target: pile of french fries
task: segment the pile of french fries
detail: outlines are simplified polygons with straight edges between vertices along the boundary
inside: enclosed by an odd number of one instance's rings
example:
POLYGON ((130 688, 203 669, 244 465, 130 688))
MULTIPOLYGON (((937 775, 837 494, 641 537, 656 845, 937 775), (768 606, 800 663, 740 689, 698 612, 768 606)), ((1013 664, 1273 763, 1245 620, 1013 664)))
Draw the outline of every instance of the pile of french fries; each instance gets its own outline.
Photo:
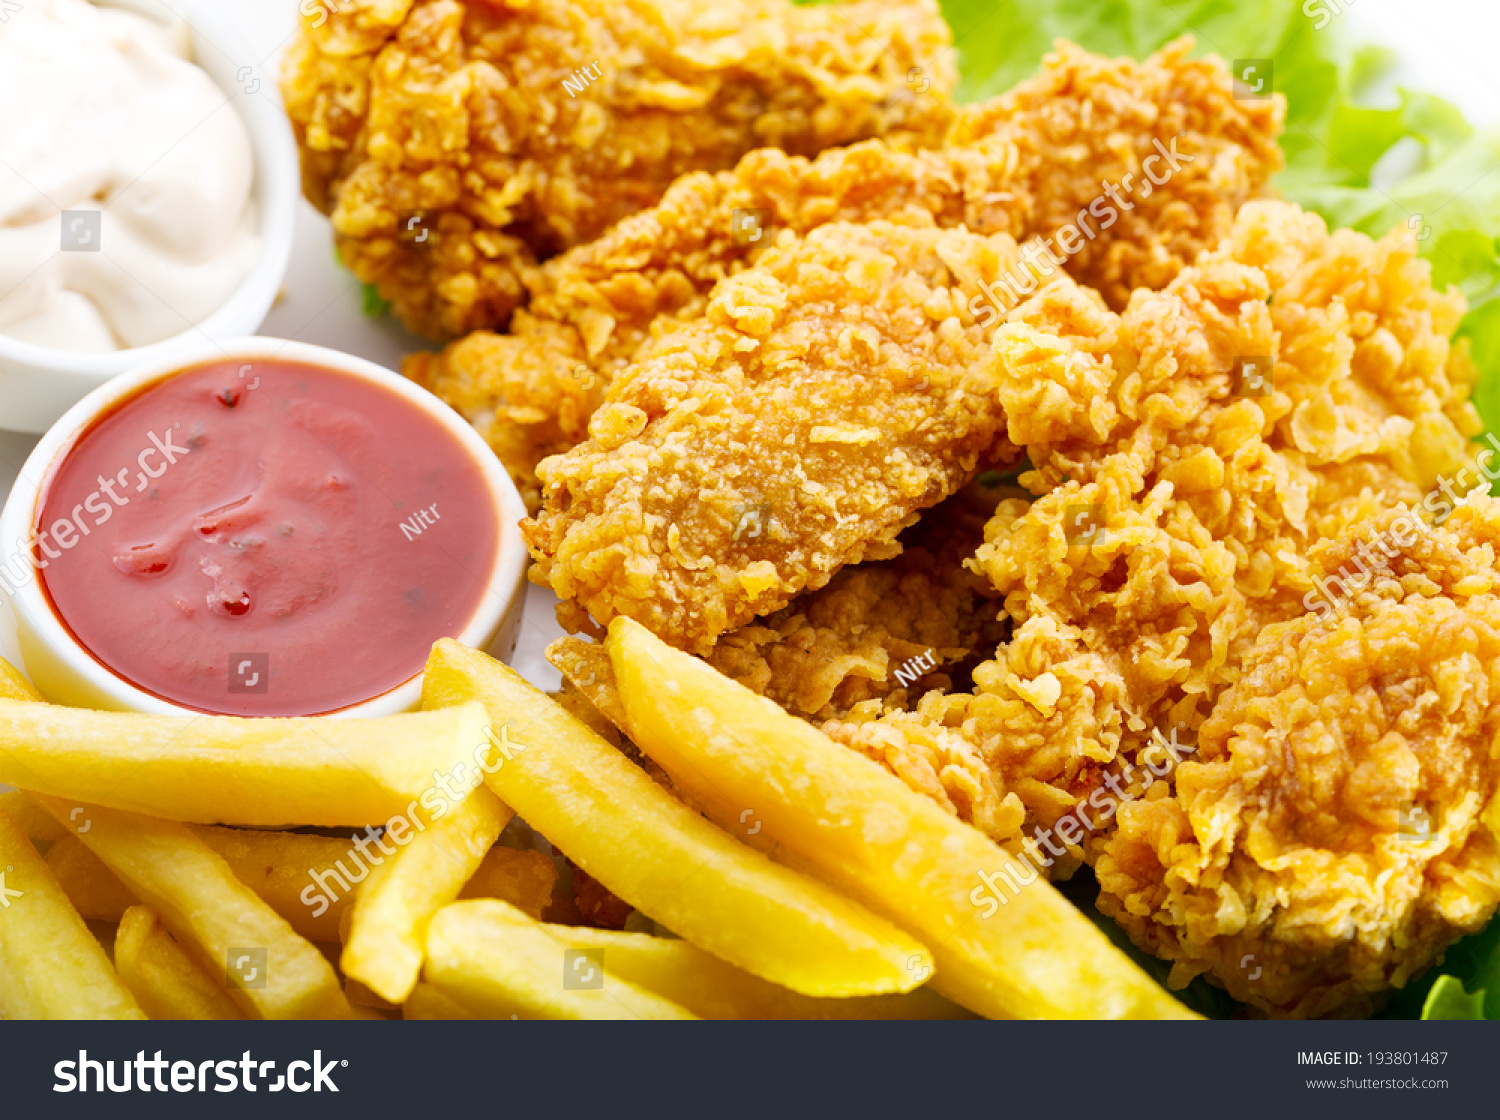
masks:
POLYGON ((449 640, 435 646, 425 672, 422 712, 370 720, 184 718, 79 711, 46 704, 16 670, 0 659, 0 782, 16 789, 0 798, 0 1017, 8 1019, 404 1018, 408 1019, 1182 1017, 1189 1015, 1045 882, 1035 882, 988 920, 968 901, 977 872, 1003 865, 1004 851, 870 762, 624 619, 615 621, 600 657, 609 682, 600 703, 659 770, 651 775, 587 723, 498 662, 449 640), (644 917, 652 932, 603 930, 542 920, 557 888, 557 867, 549 856, 496 843, 515 815, 644 917))

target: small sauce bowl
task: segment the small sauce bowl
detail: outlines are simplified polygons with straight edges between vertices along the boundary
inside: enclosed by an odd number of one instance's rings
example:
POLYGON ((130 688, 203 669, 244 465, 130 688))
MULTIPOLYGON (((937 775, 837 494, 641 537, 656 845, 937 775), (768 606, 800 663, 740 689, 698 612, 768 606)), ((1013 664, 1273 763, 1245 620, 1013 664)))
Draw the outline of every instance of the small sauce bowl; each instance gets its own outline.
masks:
MULTIPOLYGON (((110 379, 148 363, 179 359, 199 348, 205 339, 218 341, 250 335, 260 328, 280 289, 289 264, 301 198, 299 159, 293 133, 269 78, 252 77, 256 93, 247 93, 244 78, 259 75, 258 59, 214 3, 194 3, 187 19, 197 65, 222 89, 248 133, 256 166, 252 195, 259 213, 261 246, 254 266, 219 308, 202 321, 173 336, 148 345, 100 353, 88 353, 46 348, 0 334, 0 429, 41 434, 83 396, 110 379)), ((123 8, 160 19, 173 15, 169 8, 149 0, 97 0, 99 6, 123 8)))
MULTIPOLYGON (((14 608, 22 668, 47 699, 70 706, 164 714, 191 714, 377 716, 417 708, 427 644, 407 640, 396 649, 390 639, 393 621, 391 587, 379 584, 386 569, 406 563, 422 532, 436 533, 444 510, 439 506, 418 517, 421 500, 375 519, 367 515, 377 496, 387 498, 368 471, 417 452, 423 438, 455 467, 446 477, 462 479, 472 501, 494 505, 461 507, 473 524, 494 525, 493 549, 489 531, 483 533, 481 560, 464 562, 464 603, 446 624, 456 632, 442 634, 506 660, 513 653, 522 617, 527 554, 517 526, 526 511, 514 484, 486 444, 453 410, 408 379, 367 361, 321 347, 264 338, 247 338, 211 345, 138 367, 87 395, 45 434, 27 461, 0 516, 0 588, 14 608), (224 466, 246 464, 245 477, 280 478, 301 496, 318 484, 340 490, 350 476, 355 492, 326 518, 297 498, 302 525, 345 527, 343 536, 330 529, 328 554, 334 572, 342 558, 371 576, 363 585, 367 600, 359 599, 358 580, 333 580, 334 590, 303 616, 338 630, 337 648, 315 647, 316 636, 290 649, 303 668, 300 672, 281 671, 281 693, 264 700, 267 679, 275 689, 279 667, 250 657, 236 666, 234 649, 255 649, 253 638, 238 646, 223 635, 237 633, 240 585, 230 581, 226 593, 216 573, 220 561, 232 568, 245 541, 217 534, 219 520, 232 520, 236 512, 203 511, 183 491, 220 475, 224 466), (270 414, 275 434, 290 441, 278 457, 257 444, 253 455, 231 437, 251 416, 219 422, 211 404, 198 423, 184 422, 173 431, 170 417, 138 435, 142 453, 121 464, 119 491, 106 489, 115 507, 141 502, 135 515, 127 510, 111 531, 104 529, 109 501, 94 493, 87 522, 72 498, 60 506, 49 506, 49 490, 56 484, 61 494, 91 453, 91 441, 107 447, 112 417, 135 416, 136 403, 175 400, 173 394, 192 385, 195 395, 208 367, 220 371, 214 378, 226 381, 225 400, 213 399, 231 410, 242 398, 256 400, 263 429, 272 396, 254 397, 259 362, 287 415, 270 414), (145 517, 174 524, 197 517, 164 555, 197 557, 197 568, 182 560, 183 587, 200 588, 205 578, 216 580, 207 597, 176 598, 179 610, 162 609, 169 593, 149 583, 157 571, 169 571, 176 559, 157 564, 147 545, 110 544, 110 549, 142 549, 144 582, 136 582, 130 552, 114 555, 112 569, 101 547, 108 534, 136 528, 145 517), (401 666, 416 662, 414 675, 375 686, 369 695, 349 695, 336 706, 299 710, 295 696, 322 664, 334 677, 376 650, 383 640, 401 666), (84 642, 69 623, 59 602, 74 604, 73 622, 84 621, 77 605, 117 601, 106 597, 137 594, 156 598, 122 603, 117 612, 128 620, 133 606, 150 606, 136 615, 159 621, 160 633, 141 637, 139 649, 162 651, 149 667, 144 653, 125 664, 120 649, 129 649, 135 631, 111 618, 124 647, 84 642), (167 660, 190 663, 198 681, 215 678, 222 665, 211 658, 225 659, 224 699, 206 690, 192 696, 140 683, 144 675, 160 681, 167 660), (49 529, 38 522, 71 505, 77 526, 93 525, 87 533, 65 530, 41 548, 49 529), (318 386, 336 383, 349 391, 341 406, 317 398, 318 386), (303 395, 286 396, 290 367, 307 367, 303 395), (96 529, 99 536, 85 545, 94 549, 63 562, 54 550, 72 550, 96 529), (202 460, 174 453, 195 438, 202 439, 202 460), (93 582, 80 585, 69 572, 92 572, 99 581, 96 599, 93 582), (150 483, 168 470, 203 474, 150 483), (366 450, 366 474, 361 475, 355 452, 366 450), (307 459, 295 456, 299 441, 309 449, 307 459), (46 568, 57 562, 50 587, 46 568), (143 504, 154 499, 164 504, 149 510, 143 504), (318 417, 332 417, 321 431, 318 417), (372 557, 385 557, 386 564, 373 564, 372 557), (352 562, 362 554, 367 568, 352 562)), ((265 548, 267 557, 285 557, 292 544, 279 545, 257 529, 250 548, 265 548)), ((299 566, 319 560, 320 552, 292 552, 299 566)), ((419 456, 420 470, 407 469, 398 479, 415 478, 430 460, 419 456)), ((257 573, 303 571, 283 564, 257 573)), ((445 525, 447 548, 452 549, 456 530, 445 525)), ((255 502, 271 484, 256 482, 255 502)), ((268 626, 266 615, 255 615, 255 626, 268 626)), ((465 523, 450 510, 449 526, 465 523)), ((445 572, 458 562, 445 553, 445 572)), ((434 589, 442 593, 459 584, 443 584, 434 589)), ((291 537, 292 521, 280 525, 291 537)), ((268 498, 262 516, 273 510, 268 498)), ((92 464, 82 478, 94 477, 92 464)))

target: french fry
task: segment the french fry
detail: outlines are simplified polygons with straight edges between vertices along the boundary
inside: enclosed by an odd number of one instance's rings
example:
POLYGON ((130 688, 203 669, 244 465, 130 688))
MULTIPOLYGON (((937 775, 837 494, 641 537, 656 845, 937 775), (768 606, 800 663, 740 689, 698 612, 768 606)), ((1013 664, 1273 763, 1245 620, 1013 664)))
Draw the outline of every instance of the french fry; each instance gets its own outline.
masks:
POLYGON ((895 778, 879 766, 687 654, 673 650, 640 625, 622 617, 612 621, 607 642, 635 743, 710 807, 750 805, 770 836, 820 874, 927 941, 938 963, 932 985, 949 998, 988 1017, 1105 1018, 1184 1018, 1193 1016, 1150 979, 1046 881, 1033 882, 983 918, 972 898, 983 872, 995 872, 1010 861, 1001 848, 895 778))
POLYGON ((489 751, 483 710, 477 706, 368 719, 247 719, 211 716, 193 718, 85 711, 0 698, 0 781, 40 794, 179 821, 273 827, 285 825, 361 826, 415 813, 419 803, 430 812, 440 796, 433 775, 468 774, 489 751))
POLYGON ((171 936, 161 923, 159 915, 149 907, 136 905, 127 908, 121 917, 114 945, 115 965, 121 979, 152 1020, 241 1020, 245 1017, 226 992, 171 936))
POLYGON ((4 658, 0 658, 0 698, 22 701, 43 702, 44 698, 18 670, 4 658))
POLYGON ((386 1012, 398 1010, 401 1006, 385 999, 357 980, 346 977, 345 992, 352 1009, 361 1007, 386 1012))
POLYGON ((479 1017, 429 983, 419 982, 413 989, 402 1008, 403 1018, 407 1020, 473 1020, 479 1017))
POLYGON ((226 861, 236 878, 262 898, 303 937, 315 942, 337 942, 340 919, 363 886, 351 882, 347 891, 316 889, 314 875, 322 876, 322 880, 345 878, 340 868, 356 868, 350 840, 300 833, 189 825, 189 830, 226 861))
MULTIPOLYGON (((11 816, 26 832, 38 849, 44 854, 48 846, 65 834, 65 830, 43 810, 26 793, 16 790, 0 792, 0 810, 11 816)), ((28 702, 43 702, 43 698, 20 672, 4 659, 0 657, 0 698, 28 702)))
POLYGON ((812 997, 869 995, 913 989, 930 973, 930 956, 916 940, 815 879, 776 864, 703 819, 572 716, 501 663, 448 639, 435 644, 424 678, 424 704, 436 708, 471 699, 482 700, 503 735, 495 770, 485 778, 501 799, 616 895, 703 949, 762 978, 812 997))
POLYGON ((559 967, 563 960, 559 944, 546 928, 507 904, 494 899, 452 903, 437 913, 429 925, 424 979, 481 1018, 570 1019, 694 1019, 691 1013, 675 1003, 599 969, 586 957, 579 957, 582 967, 572 971, 559 967))
POLYGON ((921 1020, 974 1018, 971 1014, 926 986, 907 993, 840 999, 809 998, 769 983, 724 962, 685 941, 639 933, 565 926, 549 925, 544 928, 558 943, 559 959, 564 948, 594 953, 611 975, 668 998, 704 1019, 797 1020, 921 1020))
MULTIPOLYGON (((86 806, 91 827, 79 837, 142 902, 157 911, 166 927, 210 975, 224 975, 230 997, 248 1016, 260 1018, 347 1018, 350 1012, 333 968, 316 947, 301 937, 275 911, 235 877, 228 864, 182 824, 96 806, 86 806)), ((49 797, 37 798, 58 819, 66 819, 72 803, 49 797)))
POLYGON ((546 655, 550 663, 576 688, 590 701, 602 719, 621 731, 625 730, 626 719, 623 705, 620 699, 612 665, 605 650, 596 643, 573 637, 564 637, 547 646, 546 655))
POLYGON ((69 830, 38 805, 29 794, 18 790, 11 790, 0 793, 0 810, 7 814, 21 826, 38 850, 44 854, 59 839, 68 834, 69 830))
MULTIPOLYGON (((349 841, 308 834, 188 825, 190 831, 227 862, 236 878, 260 896, 303 937, 316 942, 338 942, 340 918, 353 901, 358 885, 348 884, 345 873, 356 866, 349 841), (318 883, 343 879, 349 890, 321 890, 318 883), (308 891, 316 892, 312 900, 301 897, 308 891)), ((48 864, 76 908, 88 920, 117 923, 137 898, 76 835, 68 834, 47 853, 48 864)), ((81 816, 76 824, 88 825, 87 818, 81 816)))
POLYGON ((458 897, 462 900, 481 898, 497 898, 513 905, 534 919, 541 920, 551 901, 558 878, 557 867, 551 858, 538 851, 525 851, 503 847, 494 847, 486 855, 479 867, 464 886, 458 897))
POLYGON ((456 898, 514 813, 483 785, 473 790, 463 802, 421 832, 407 838, 406 844, 371 872, 354 905, 349 934, 341 961, 342 971, 393 1003, 404 1002, 421 974, 426 927, 433 914, 456 898))
POLYGON ((355 1020, 388 1021, 393 1018, 400 1018, 394 1012, 371 1006, 355 1003, 351 999, 350 1006, 351 1010, 350 1018, 355 1020))
POLYGON ((119 924, 128 910, 138 905, 136 897, 104 863, 75 835, 67 835, 52 845, 46 857, 48 866, 71 902, 85 920, 119 924))
POLYGON ((0 811, 0 1018, 44 1020, 67 1019, 143 1019, 147 1017, 121 982, 104 951, 76 911, 19 824, 0 811))

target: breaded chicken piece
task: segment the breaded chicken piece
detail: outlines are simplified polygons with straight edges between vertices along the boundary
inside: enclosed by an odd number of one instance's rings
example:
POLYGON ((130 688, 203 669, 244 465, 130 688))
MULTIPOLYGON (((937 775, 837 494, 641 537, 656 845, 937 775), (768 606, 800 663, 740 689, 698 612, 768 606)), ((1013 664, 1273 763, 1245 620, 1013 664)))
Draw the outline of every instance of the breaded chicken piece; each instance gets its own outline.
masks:
POLYGON ((619 219, 657 202, 672 180, 687 172, 728 168, 748 150, 767 145, 804 155, 863 138, 891 135, 913 143, 938 144, 953 117, 949 96, 956 80, 947 30, 934 0, 876 0, 802 7, 785 0, 444 0, 343 0, 334 5, 304 4, 301 34, 286 56, 281 87, 302 153, 306 196, 331 216, 341 257, 362 281, 375 284, 409 328, 439 340, 505 324, 523 297, 519 274, 526 265, 597 236, 619 219))
POLYGON ((1314 570, 1350 584, 1338 604, 1265 628, 1245 660, 1238 682, 1221 696, 1199 733, 1199 756, 1177 770, 1175 795, 1125 804, 1098 865, 1101 909, 1117 918, 1138 944, 1175 963, 1174 984, 1206 971, 1233 996, 1278 1017, 1368 1016, 1386 987, 1400 986, 1438 960, 1449 943, 1486 925, 1500 901, 1500 763, 1493 750, 1500 730, 1500 501, 1474 497, 1437 529, 1403 509, 1391 509, 1312 550, 1314 570))
POLYGON ((1003 493, 1016 490, 975 482, 927 513, 900 538, 904 550, 896 558, 845 567, 822 588, 801 594, 782 610, 722 636, 706 659, 714 668, 798 716, 816 722, 844 717, 856 704, 872 700, 903 709, 924 692, 966 684, 971 659, 988 656, 1005 634, 998 599, 986 581, 963 566, 983 540, 983 527, 1003 493))
MULTIPOLYGON (((706 658, 714 667, 812 722, 835 728, 849 709, 872 705, 881 710, 905 707, 915 695, 965 682, 970 662, 991 652, 1006 629, 992 591, 962 565, 982 538, 983 525, 1003 492, 1014 489, 974 482, 930 512, 902 536, 904 551, 897 558, 846 567, 822 589, 802 593, 786 609, 723 636, 706 658), (904 664, 920 675, 907 684, 894 675, 904 664), (924 672, 915 660, 927 655, 937 666, 924 672)), ((1016 840, 1025 814, 1019 799, 1000 796, 973 748, 960 737, 940 729, 921 728, 926 734, 918 751, 897 735, 860 742, 858 748, 907 782, 1003 842, 1016 840)), ((628 726, 609 659, 599 643, 567 636, 548 646, 547 659, 618 729, 628 726)), ((742 840, 760 847, 753 834, 742 840)), ((691 794, 677 790, 691 804, 691 794)))
MULTIPOLYGON (((1188 742, 1220 693, 1238 679, 1241 661, 1266 625, 1299 617, 1321 592, 1306 559, 1313 545, 1398 502, 1419 503, 1440 478, 1451 485, 1480 422, 1467 398, 1475 372, 1464 348, 1448 342, 1465 309, 1460 293, 1437 294, 1405 228, 1380 243, 1348 230, 1329 235, 1319 219, 1285 203, 1253 203, 1242 209, 1230 238, 1160 293, 1138 292, 1123 315, 1110 314, 1092 295, 1063 281, 1040 294, 1001 327, 996 347, 1011 440, 1027 449, 1035 469, 1020 480, 1040 496, 1034 503, 1002 502, 975 563, 1002 596, 1015 631, 992 660, 974 669, 974 693, 925 696, 911 713, 856 711, 835 736, 854 746, 898 732, 912 742, 935 726, 960 732, 993 775, 995 792, 1013 791, 1027 807, 1029 827, 1048 826, 1088 798, 1176 730, 1188 742), (1246 357, 1270 359, 1247 372, 1246 357)), ((1068 852, 1082 857, 1109 826, 1108 818, 1068 852)))
POLYGON ((721 283, 704 316, 663 333, 612 385, 609 402, 592 418, 590 441, 540 464, 545 504, 521 529, 537 561, 530 575, 568 602, 565 624, 575 629, 625 613, 681 648, 707 654, 721 633, 785 606, 797 592, 821 587, 844 565, 896 555, 898 535, 925 509, 954 493, 983 466, 1012 458, 989 360, 991 335, 969 310, 981 283, 1021 264, 1011 238, 878 223, 824 225, 803 239, 785 238, 752 268, 721 283))
MULTIPOLYGON (((1215 59, 1190 60, 1185 39, 1144 61, 1108 60, 1061 42, 1037 76, 988 104, 965 109, 942 151, 903 151, 877 141, 831 150, 811 161, 773 149, 751 152, 730 172, 684 176, 658 204, 525 275, 532 303, 517 314, 508 337, 478 332, 437 355, 412 355, 404 370, 454 406, 487 437, 534 508, 536 461, 580 442, 610 380, 670 318, 699 315, 714 284, 751 264, 782 229, 802 234, 831 221, 889 220, 1045 239, 1070 272, 1122 307, 1132 287, 1161 287, 1198 254, 1222 240, 1240 203, 1263 194, 1282 160, 1276 140, 1284 114, 1281 100, 1235 101, 1226 67, 1215 59), (1106 183, 1116 189, 1121 206, 1102 193, 1106 183)), ((997 301, 1015 302, 997 288, 997 301)))

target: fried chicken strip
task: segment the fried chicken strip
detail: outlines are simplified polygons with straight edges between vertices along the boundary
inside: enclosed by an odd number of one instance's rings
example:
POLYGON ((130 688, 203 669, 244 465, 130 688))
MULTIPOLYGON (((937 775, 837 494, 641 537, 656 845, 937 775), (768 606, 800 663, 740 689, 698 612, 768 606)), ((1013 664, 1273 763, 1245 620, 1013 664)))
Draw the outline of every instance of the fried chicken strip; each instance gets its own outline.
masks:
POLYGON ((785 0, 723 0, 710 5, 674 0, 343 0, 335 5, 305 5, 301 33, 286 58, 281 87, 302 153, 306 196, 331 216, 341 257, 362 281, 375 284, 409 328, 439 340, 505 324, 523 297, 519 271, 538 260, 595 237, 621 218, 656 203, 673 179, 690 171, 726 169, 750 149, 768 145, 805 155, 863 138, 892 135, 913 143, 937 144, 953 118, 948 98, 956 81, 947 28, 933 0, 875 0, 802 7, 785 0))
POLYGON ((540 513, 521 527, 537 563, 530 575, 570 603, 572 629, 627 613, 679 647, 707 654, 721 633, 786 605, 800 590, 821 588, 842 566, 899 553, 898 535, 926 509, 960 489, 981 466, 1013 457, 997 401, 988 332, 969 309, 983 282, 1022 265, 1011 238, 878 223, 824 225, 803 239, 785 238, 750 268, 718 286, 703 317, 663 333, 616 381, 584 445, 540 464, 546 499, 540 513))
POLYGON ((1003 494, 1016 488, 984 485, 977 481, 929 512, 900 538, 904 550, 896 558, 844 567, 821 589, 802 593, 782 610, 722 636, 706 658, 717 670, 815 724, 844 716, 857 704, 872 700, 905 709, 923 692, 966 684, 970 658, 987 656, 1005 634, 998 599, 987 582, 963 566, 983 540, 983 527, 1003 494))
MULTIPOLYGON (((876 140, 826 152, 812 161, 772 149, 751 152, 731 172, 686 175, 654 206, 525 275, 531 306, 516 315, 510 336, 478 332, 437 354, 412 355, 403 370, 454 406, 487 437, 535 509, 535 462, 579 443, 611 380, 670 319, 700 315, 715 284, 751 264, 784 229, 801 235, 831 221, 887 220, 1008 234, 1020 242, 1040 237, 1071 273, 1121 307, 1134 287, 1160 288, 1197 255, 1223 238, 1240 203, 1263 194, 1282 160, 1276 141, 1283 115, 1282 101, 1235 101, 1226 67, 1215 59, 1191 60, 1185 39, 1141 62, 1103 59, 1061 42, 1038 74, 993 102, 965 109, 941 151, 903 151, 876 140)), ((1017 302, 997 289, 1000 302, 1017 302)))
POLYGON ((1379 242, 1349 230, 1330 235, 1319 219, 1285 203, 1253 203, 1242 209, 1230 238, 1160 293, 1138 292, 1118 317, 1066 281, 1053 285, 1015 313, 995 342, 1009 437, 1027 450, 1036 469, 1020 479, 1041 496, 1033 503, 1002 501, 975 563, 1002 596, 1015 630, 993 659, 975 669, 973 694, 929 694, 910 713, 858 709, 832 734, 854 747, 947 754, 926 744, 934 728, 958 732, 992 775, 996 798, 1011 790, 1026 804, 1029 828, 1052 827, 1082 804, 1093 825, 1066 848, 1071 859, 1087 856, 1112 823, 1100 805, 1120 802, 1106 781, 1123 781, 1129 798, 1147 794, 1143 755, 1176 730, 1189 742, 1220 694, 1240 677, 1240 665, 1263 628, 1302 615, 1320 592, 1307 556, 1314 545, 1401 501, 1438 513, 1447 502, 1437 483, 1465 488, 1466 438, 1480 428, 1468 397, 1475 372, 1463 346, 1449 343, 1465 307, 1459 292, 1437 293, 1406 229, 1379 242))
POLYGON ((1420 974, 1453 941, 1486 925, 1500 901, 1500 816, 1495 799, 1500 771, 1493 749, 1500 729, 1500 502, 1474 497, 1436 529, 1406 510, 1392 509, 1312 551, 1314 571, 1348 586, 1339 603, 1266 628, 1247 657, 1238 682, 1221 696, 1199 734, 1199 757, 1178 768, 1175 795, 1125 804, 1098 866, 1101 909, 1114 916, 1140 945, 1174 962, 1174 984, 1206 971, 1234 996, 1278 1017, 1366 1016, 1378 1008, 1379 994, 1420 974))
MULTIPOLYGON (((984 525, 1002 495, 1016 488, 980 479, 926 514, 902 536, 903 552, 895 558, 845 567, 822 589, 803 592, 785 609, 723 636, 706 658, 714 667, 814 724, 836 722, 858 705, 903 709, 925 692, 965 686, 971 661, 987 656, 1006 630, 988 583, 963 567, 982 539, 984 525)), ((1025 815, 1019 799, 1002 797, 970 745, 957 736, 934 728, 920 752, 898 737, 861 744, 867 754, 959 816, 958 806, 998 842, 1015 841, 1025 815), (973 814, 974 805, 992 803, 1000 812, 973 814), (935 765, 937 751, 948 761, 935 765)), ((598 643, 568 636, 549 645, 547 659, 618 729, 627 723, 609 658, 598 643)))

